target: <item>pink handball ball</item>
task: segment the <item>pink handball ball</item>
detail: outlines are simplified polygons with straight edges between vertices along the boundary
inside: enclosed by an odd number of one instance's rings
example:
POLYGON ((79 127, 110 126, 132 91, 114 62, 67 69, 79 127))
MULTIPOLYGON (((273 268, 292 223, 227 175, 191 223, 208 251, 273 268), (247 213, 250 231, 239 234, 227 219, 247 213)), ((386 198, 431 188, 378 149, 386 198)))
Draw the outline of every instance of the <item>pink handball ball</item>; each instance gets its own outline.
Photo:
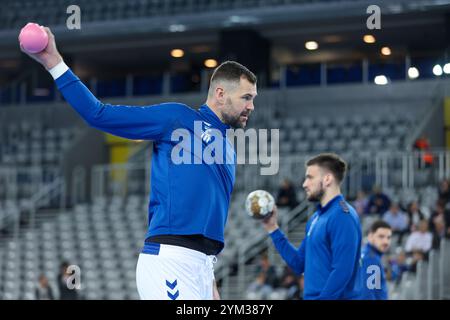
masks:
POLYGON ((29 23, 24 27, 22 28, 19 37, 19 41, 22 46, 27 52, 32 53, 37 53, 43 51, 47 47, 48 41, 48 36, 46 32, 43 27, 35 23, 29 23))

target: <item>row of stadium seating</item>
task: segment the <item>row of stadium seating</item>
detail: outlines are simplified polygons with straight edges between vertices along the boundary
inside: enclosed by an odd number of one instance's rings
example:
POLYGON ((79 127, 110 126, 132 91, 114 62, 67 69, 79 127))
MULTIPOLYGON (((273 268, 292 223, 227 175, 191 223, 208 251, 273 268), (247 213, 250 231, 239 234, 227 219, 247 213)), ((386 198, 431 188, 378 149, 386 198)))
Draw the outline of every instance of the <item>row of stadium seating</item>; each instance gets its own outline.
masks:
POLYGON ((78 205, 70 212, 62 212, 56 217, 42 217, 36 230, 27 230, 22 233, 18 241, 10 240, 0 252, 0 282, 3 286, 1 296, 5 299, 34 299, 34 290, 38 277, 42 273, 48 277, 54 288, 56 287, 56 280, 61 262, 66 261, 81 268, 82 288, 79 295, 87 299, 136 299, 135 271, 137 256, 142 245, 146 229, 146 210, 148 205, 146 199, 136 196, 132 196, 124 203, 123 198, 99 199, 91 205, 78 205))
MULTIPOLYGON (((263 6, 308 3, 308 0, 224 0, 218 1, 196 0, 132 0, 124 1, 118 0, 110 1, 100 1, 80 0, 75 3, 81 8, 83 15, 83 20, 89 22, 96 21, 121 20, 172 15, 224 10, 263 7, 263 6)), ((36 1, 28 0, 21 0, 19 1, 8 1, 3 5, 0 17, 0 29, 7 29, 21 26, 32 18, 36 21, 46 21, 47 24, 57 25, 64 24, 67 18, 66 12, 66 8, 74 3, 69 0, 40 0, 36 1)))
POLYGON ((77 134, 77 127, 56 129, 54 128, 44 128, 43 124, 23 122, 19 124, 13 123, 0 128, 0 141, 3 141, 0 145, 0 162, 3 164, 36 165, 52 165, 59 164, 60 157, 66 149, 67 150, 77 134))

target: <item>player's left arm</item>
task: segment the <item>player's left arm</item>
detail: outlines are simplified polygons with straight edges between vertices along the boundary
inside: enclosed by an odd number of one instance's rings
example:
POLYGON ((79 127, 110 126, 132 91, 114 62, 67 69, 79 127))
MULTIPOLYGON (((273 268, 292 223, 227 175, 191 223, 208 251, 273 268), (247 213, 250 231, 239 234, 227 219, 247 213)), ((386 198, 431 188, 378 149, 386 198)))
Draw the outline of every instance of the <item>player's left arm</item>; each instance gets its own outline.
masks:
POLYGON ((349 213, 340 212, 332 216, 328 222, 327 229, 329 236, 332 260, 331 265, 331 271, 319 299, 330 300, 339 299, 352 277, 354 272, 356 272, 355 267, 361 257, 357 256, 358 250, 361 244, 359 239, 357 225, 349 213))

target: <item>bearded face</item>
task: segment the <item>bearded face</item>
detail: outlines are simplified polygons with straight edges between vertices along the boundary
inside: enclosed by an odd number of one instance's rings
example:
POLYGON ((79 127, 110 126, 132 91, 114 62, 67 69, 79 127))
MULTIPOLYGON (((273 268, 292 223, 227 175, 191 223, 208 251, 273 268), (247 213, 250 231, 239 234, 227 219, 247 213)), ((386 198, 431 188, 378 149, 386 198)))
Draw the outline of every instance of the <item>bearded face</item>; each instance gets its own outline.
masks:
POLYGON ((257 94, 256 91, 256 84, 252 84, 245 78, 241 78, 238 86, 228 88, 226 97, 225 98, 225 102, 221 110, 221 114, 223 122, 229 125, 233 128, 244 128, 247 124, 250 115, 254 109, 253 101, 257 94))
POLYGON ((305 178, 303 185, 304 190, 305 190, 308 201, 315 202, 320 202, 323 197, 325 193, 324 185, 323 181, 324 177, 323 173, 317 165, 313 165, 307 167, 305 178))

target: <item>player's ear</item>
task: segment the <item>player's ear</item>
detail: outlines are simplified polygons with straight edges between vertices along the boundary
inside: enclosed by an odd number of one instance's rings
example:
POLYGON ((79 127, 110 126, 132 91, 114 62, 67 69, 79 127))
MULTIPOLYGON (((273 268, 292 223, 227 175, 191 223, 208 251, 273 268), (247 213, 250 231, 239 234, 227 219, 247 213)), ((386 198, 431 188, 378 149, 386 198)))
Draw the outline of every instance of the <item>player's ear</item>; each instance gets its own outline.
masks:
POLYGON ((216 100, 220 103, 223 104, 224 104, 225 100, 224 94, 225 94, 224 88, 223 86, 219 84, 218 87, 217 85, 214 92, 216 100))
POLYGON ((334 179, 333 175, 330 173, 326 173, 325 176, 325 184, 328 188, 331 185, 334 179))

